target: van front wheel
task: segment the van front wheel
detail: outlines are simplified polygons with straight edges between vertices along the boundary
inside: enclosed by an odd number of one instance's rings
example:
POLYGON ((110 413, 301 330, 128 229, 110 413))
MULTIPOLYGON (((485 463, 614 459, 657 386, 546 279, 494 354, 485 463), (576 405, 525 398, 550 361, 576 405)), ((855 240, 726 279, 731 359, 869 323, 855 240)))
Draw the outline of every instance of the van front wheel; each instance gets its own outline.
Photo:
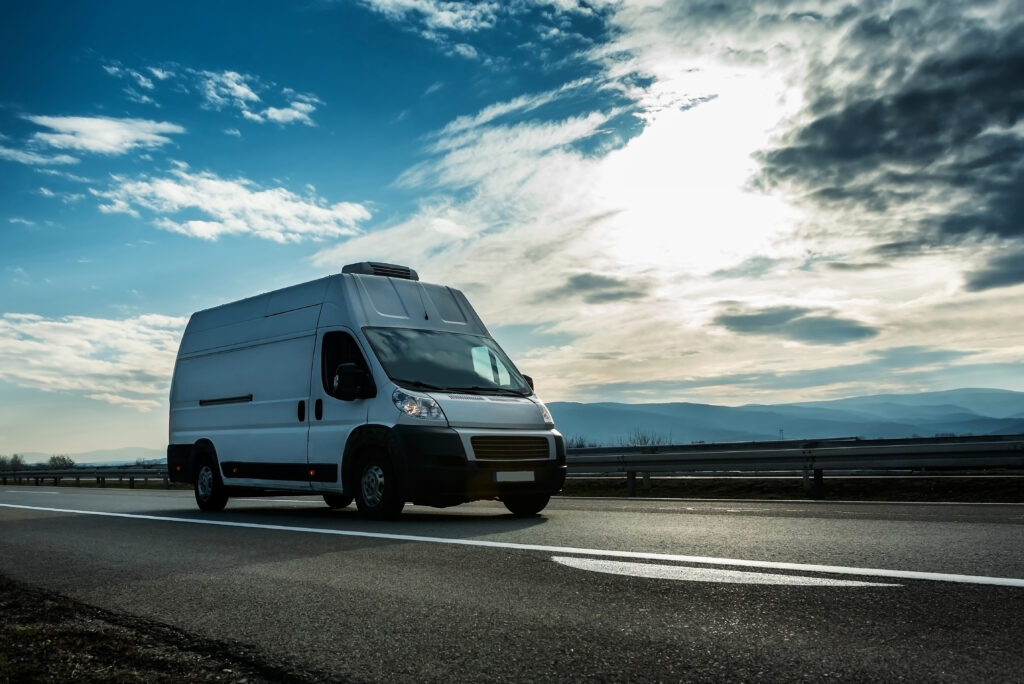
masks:
POLYGON ((550 500, 550 496, 546 494, 505 494, 501 496, 502 502, 509 511, 517 517, 529 517, 537 514, 546 507, 550 500))
POLYGON ((218 512, 224 509, 228 500, 228 496, 224 485, 211 460, 206 458, 199 465, 197 472, 194 490, 197 504, 200 509, 207 512, 218 512))
POLYGON ((361 515, 373 519, 389 519, 397 517, 404 507, 398 473, 389 458, 381 452, 371 451, 361 458, 357 469, 358 477, 358 486, 356 492, 356 504, 361 515))

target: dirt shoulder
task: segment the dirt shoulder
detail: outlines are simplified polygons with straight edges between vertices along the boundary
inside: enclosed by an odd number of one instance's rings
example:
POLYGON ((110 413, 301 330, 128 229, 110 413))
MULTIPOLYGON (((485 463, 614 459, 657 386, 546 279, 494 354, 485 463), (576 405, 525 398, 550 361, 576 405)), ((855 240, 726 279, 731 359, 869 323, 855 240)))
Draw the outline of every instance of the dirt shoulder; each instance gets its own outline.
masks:
POLYGON ((241 645, 206 640, 158 623, 89 606, 0 576, 0 684, 23 684, 61 682, 148 683, 226 682, 251 684, 277 682, 301 683, 331 681, 329 675, 298 670, 286 663, 272 662, 241 645))

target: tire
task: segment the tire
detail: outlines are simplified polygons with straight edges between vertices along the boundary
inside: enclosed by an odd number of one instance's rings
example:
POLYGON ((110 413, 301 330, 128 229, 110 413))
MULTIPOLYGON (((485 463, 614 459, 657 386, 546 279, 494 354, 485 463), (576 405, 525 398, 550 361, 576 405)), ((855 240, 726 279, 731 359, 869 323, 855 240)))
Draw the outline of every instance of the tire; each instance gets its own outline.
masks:
POLYGON ((343 494, 324 494, 323 498, 327 506, 333 509, 341 509, 345 508, 351 504, 353 500, 353 497, 343 494))
POLYGON ((357 479, 355 500, 359 511, 363 517, 371 519, 393 519, 401 513, 405 502, 401 495, 400 475, 390 459, 382 450, 372 450, 365 453, 358 462, 356 470, 357 479))
POLYGON ((502 502, 509 511, 516 517, 530 517, 536 515, 546 507, 550 499, 550 495, 544 494, 511 494, 501 495, 502 502))
POLYGON ((219 473, 214 459, 208 457, 203 459, 198 463, 194 488, 196 502, 200 510, 207 512, 218 512, 223 510, 228 500, 228 495, 219 473))

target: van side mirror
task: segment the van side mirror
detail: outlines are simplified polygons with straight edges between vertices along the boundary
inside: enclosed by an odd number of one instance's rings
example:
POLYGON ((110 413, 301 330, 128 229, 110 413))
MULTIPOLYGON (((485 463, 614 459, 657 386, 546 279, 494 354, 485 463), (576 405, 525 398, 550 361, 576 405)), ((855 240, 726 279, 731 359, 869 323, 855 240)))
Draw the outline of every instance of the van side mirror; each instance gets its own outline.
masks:
POLYGON ((376 397, 376 388, 371 376, 367 371, 355 363, 347 362, 339 365, 335 371, 332 384, 334 397, 346 401, 376 397))
POLYGON ((524 374, 523 377, 529 386, 531 390, 534 390, 534 382, 532 377, 524 374))

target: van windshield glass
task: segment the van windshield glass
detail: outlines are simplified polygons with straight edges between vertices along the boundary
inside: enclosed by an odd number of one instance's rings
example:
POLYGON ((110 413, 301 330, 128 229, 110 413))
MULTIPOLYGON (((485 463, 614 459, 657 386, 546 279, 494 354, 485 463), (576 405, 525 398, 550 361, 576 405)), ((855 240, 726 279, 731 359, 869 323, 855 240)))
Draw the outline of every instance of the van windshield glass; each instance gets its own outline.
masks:
POLYGON ((532 394, 526 381, 497 344, 491 339, 473 335, 446 332, 393 328, 365 328, 364 332, 388 376, 396 383, 410 388, 483 393, 513 394, 523 396, 532 394))

